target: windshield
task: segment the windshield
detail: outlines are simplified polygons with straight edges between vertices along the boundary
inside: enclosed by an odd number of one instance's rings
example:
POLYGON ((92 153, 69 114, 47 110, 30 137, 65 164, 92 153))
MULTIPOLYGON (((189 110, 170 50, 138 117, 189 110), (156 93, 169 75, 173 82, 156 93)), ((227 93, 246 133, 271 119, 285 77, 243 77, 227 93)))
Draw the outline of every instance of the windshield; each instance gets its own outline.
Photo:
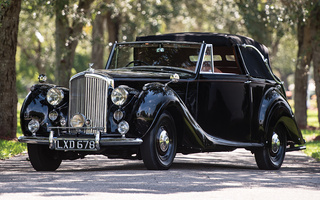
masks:
POLYGON ((180 68, 176 70, 184 70, 192 72, 195 72, 201 46, 201 44, 177 43, 121 43, 123 44, 117 44, 114 51, 110 65, 107 69, 115 69, 132 67, 139 66, 143 66, 140 68, 150 68, 153 66, 180 68))

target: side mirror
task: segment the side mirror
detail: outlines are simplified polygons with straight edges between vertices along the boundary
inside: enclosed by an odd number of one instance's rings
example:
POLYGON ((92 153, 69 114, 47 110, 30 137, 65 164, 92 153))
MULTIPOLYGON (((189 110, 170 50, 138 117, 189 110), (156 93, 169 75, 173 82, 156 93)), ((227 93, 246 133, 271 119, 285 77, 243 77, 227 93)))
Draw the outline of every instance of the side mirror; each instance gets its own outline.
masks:
POLYGON ((178 82, 180 78, 179 75, 175 73, 176 74, 174 74, 170 76, 171 82, 176 83, 178 82))
POLYGON ((169 82, 165 84, 165 86, 166 88, 168 84, 173 83, 177 83, 178 82, 180 78, 178 74, 174 73, 176 74, 172 74, 170 77, 170 81, 169 82))

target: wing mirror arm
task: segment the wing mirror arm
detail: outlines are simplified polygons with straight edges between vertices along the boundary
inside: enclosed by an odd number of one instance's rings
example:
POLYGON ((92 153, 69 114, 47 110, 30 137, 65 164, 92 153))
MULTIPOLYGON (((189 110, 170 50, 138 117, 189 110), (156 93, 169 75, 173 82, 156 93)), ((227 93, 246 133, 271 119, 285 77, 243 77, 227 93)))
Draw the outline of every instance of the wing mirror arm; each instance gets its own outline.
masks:
POLYGON ((178 74, 174 73, 176 74, 172 74, 170 77, 170 81, 169 82, 165 84, 165 86, 166 88, 168 84, 169 85, 171 83, 177 83, 178 82, 180 78, 178 74))

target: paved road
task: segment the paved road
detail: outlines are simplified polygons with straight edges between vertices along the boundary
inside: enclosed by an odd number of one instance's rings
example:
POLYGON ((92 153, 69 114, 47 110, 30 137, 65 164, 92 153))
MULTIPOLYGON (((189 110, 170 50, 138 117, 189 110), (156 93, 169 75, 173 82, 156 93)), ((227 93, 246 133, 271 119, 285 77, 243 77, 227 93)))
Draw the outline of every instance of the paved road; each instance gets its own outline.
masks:
POLYGON ((56 172, 35 172, 26 159, 28 155, 21 155, 8 160, 0 161, 0 200, 52 199, 58 200, 71 199, 84 200, 91 199, 101 199, 132 200, 137 199, 141 200, 158 199, 234 199, 305 199, 309 200, 320 199, 320 163, 306 156, 301 152, 289 152, 281 169, 276 171, 268 171, 258 170, 253 157, 249 151, 237 150, 233 152, 194 154, 185 156, 178 154, 171 169, 167 171, 154 171, 145 169, 142 161, 135 161, 116 159, 108 159, 103 156, 89 156, 82 160, 64 161, 56 172))

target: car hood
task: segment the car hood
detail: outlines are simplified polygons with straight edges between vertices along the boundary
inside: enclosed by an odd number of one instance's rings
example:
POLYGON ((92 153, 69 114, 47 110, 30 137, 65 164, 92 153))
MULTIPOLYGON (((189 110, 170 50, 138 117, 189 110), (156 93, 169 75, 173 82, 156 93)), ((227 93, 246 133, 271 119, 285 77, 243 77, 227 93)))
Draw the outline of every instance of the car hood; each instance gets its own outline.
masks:
POLYGON ((95 73, 103 74, 109 76, 116 79, 120 78, 121 79, 130 78, 130 79, 134 78, 141 79, 148 79, 152 78, 157 79, 170 79, 171 75, 176 73, 182 78, 186 79, 195 77, 194 73, 183 72, 172 70, 167 70, 169 69, 164 70, 156 69, 158 70, 147 69, 149 70, 141 69, 118 69, 114 70, 95 70, 95 73))

